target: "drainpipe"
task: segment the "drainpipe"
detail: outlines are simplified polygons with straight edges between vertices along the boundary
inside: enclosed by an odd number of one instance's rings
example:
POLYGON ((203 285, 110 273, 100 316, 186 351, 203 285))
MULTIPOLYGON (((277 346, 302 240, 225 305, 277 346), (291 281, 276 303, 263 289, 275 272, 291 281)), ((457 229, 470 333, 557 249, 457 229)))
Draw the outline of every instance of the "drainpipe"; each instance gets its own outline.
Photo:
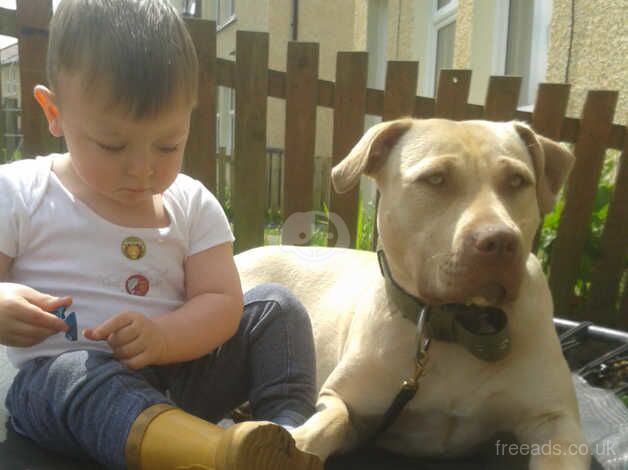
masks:
POLYGON ((292 0, 292 19, 291 23, 292 31, 292 41, 296 41, 298 37, 298 18, 299 0, 292 0))

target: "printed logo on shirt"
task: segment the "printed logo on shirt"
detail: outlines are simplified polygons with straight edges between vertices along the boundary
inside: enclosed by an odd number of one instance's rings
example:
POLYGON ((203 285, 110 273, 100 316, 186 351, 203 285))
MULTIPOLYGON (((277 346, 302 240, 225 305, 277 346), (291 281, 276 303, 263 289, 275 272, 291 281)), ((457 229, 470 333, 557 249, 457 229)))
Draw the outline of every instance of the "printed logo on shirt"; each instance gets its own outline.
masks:
MULTIPOLYGON (((142 271, 143 276, 148 279, 149 284, 152 289, 159 288, 168 283, 169 272, 168 268, 160 269, 142 266, 137 268, 137 269, 142 271)), ((128 280, 128 274, 121 274, 118 272, 114 273, 97 275, 97 282, 106 288, 124 292, 126 289, 126 284, 128 280)))
POLYGON ((126 280, 125 287, 127 292, 132 295, 144 296, 148 293, 150 286, 148 279, 144 276, 140 274, 136 274, 131 276, 126 280))
POLYGON ((146 246, 143 240, 138 237, 134 236, 130 236, 123 240, 121 246, 121 250, 125 257, 132 260, 137 260, 141 258, 145 255, 146 251, 146 246))

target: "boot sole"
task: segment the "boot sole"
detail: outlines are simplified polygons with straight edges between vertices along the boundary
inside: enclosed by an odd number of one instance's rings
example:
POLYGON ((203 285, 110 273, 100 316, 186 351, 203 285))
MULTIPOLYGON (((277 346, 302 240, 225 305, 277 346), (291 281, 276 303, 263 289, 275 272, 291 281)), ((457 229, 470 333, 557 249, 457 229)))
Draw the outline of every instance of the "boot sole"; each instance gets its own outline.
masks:
POLYGON ((250 421, 234 425, 226 430, 216 455, 216 470, 324 470, 323 465, 318 457, 301 451, 295 447, 295 442, 290 433, 280 426, 269 422, 254 422, 250 421))

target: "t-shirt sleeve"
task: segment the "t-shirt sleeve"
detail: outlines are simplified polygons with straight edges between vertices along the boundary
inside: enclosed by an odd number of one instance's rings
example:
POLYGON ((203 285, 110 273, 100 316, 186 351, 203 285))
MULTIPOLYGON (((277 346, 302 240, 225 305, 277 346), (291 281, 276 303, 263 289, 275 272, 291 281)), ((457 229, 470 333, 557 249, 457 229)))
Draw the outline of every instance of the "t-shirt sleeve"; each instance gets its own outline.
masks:
POLYGON ((190 224, 190 240, 188 254, 189 257, 194 254, 226 242, 233 242, 235 238, 233 234, 227 217, 220 203, 212 193, 199 182, 198 182, 192 194, 190 212, 191 217, 190 224))

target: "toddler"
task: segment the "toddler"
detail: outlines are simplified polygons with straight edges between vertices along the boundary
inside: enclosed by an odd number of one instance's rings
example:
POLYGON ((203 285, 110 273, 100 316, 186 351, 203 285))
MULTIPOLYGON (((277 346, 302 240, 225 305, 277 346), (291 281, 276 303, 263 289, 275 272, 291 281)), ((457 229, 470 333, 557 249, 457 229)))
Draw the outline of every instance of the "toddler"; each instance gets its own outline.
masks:
POLYGON ((179 173, 197 91, 198 64, 195 50, 182 19, 166 0, 62 0, 51 20, 47 64, 49 87, 37 86, 34 92, 54 136, 64 137, 69 151, 0 166, 0 330, 0 343, 7 346, 9 359, 19 370, 5 401, 15 430, 49 449, 79 458, 90 457, 108 468, 171 469, 322 469, 317 458, 297 450, 287 429, 298 426, 314 412, 315 370, 311 325, 302 305, 280 285, 260 285, 243 295, 232 253, 233 234, 218 201, 200 182, 179 173), (224 429, 211 424, 248 399, 255 419, 224 429))

